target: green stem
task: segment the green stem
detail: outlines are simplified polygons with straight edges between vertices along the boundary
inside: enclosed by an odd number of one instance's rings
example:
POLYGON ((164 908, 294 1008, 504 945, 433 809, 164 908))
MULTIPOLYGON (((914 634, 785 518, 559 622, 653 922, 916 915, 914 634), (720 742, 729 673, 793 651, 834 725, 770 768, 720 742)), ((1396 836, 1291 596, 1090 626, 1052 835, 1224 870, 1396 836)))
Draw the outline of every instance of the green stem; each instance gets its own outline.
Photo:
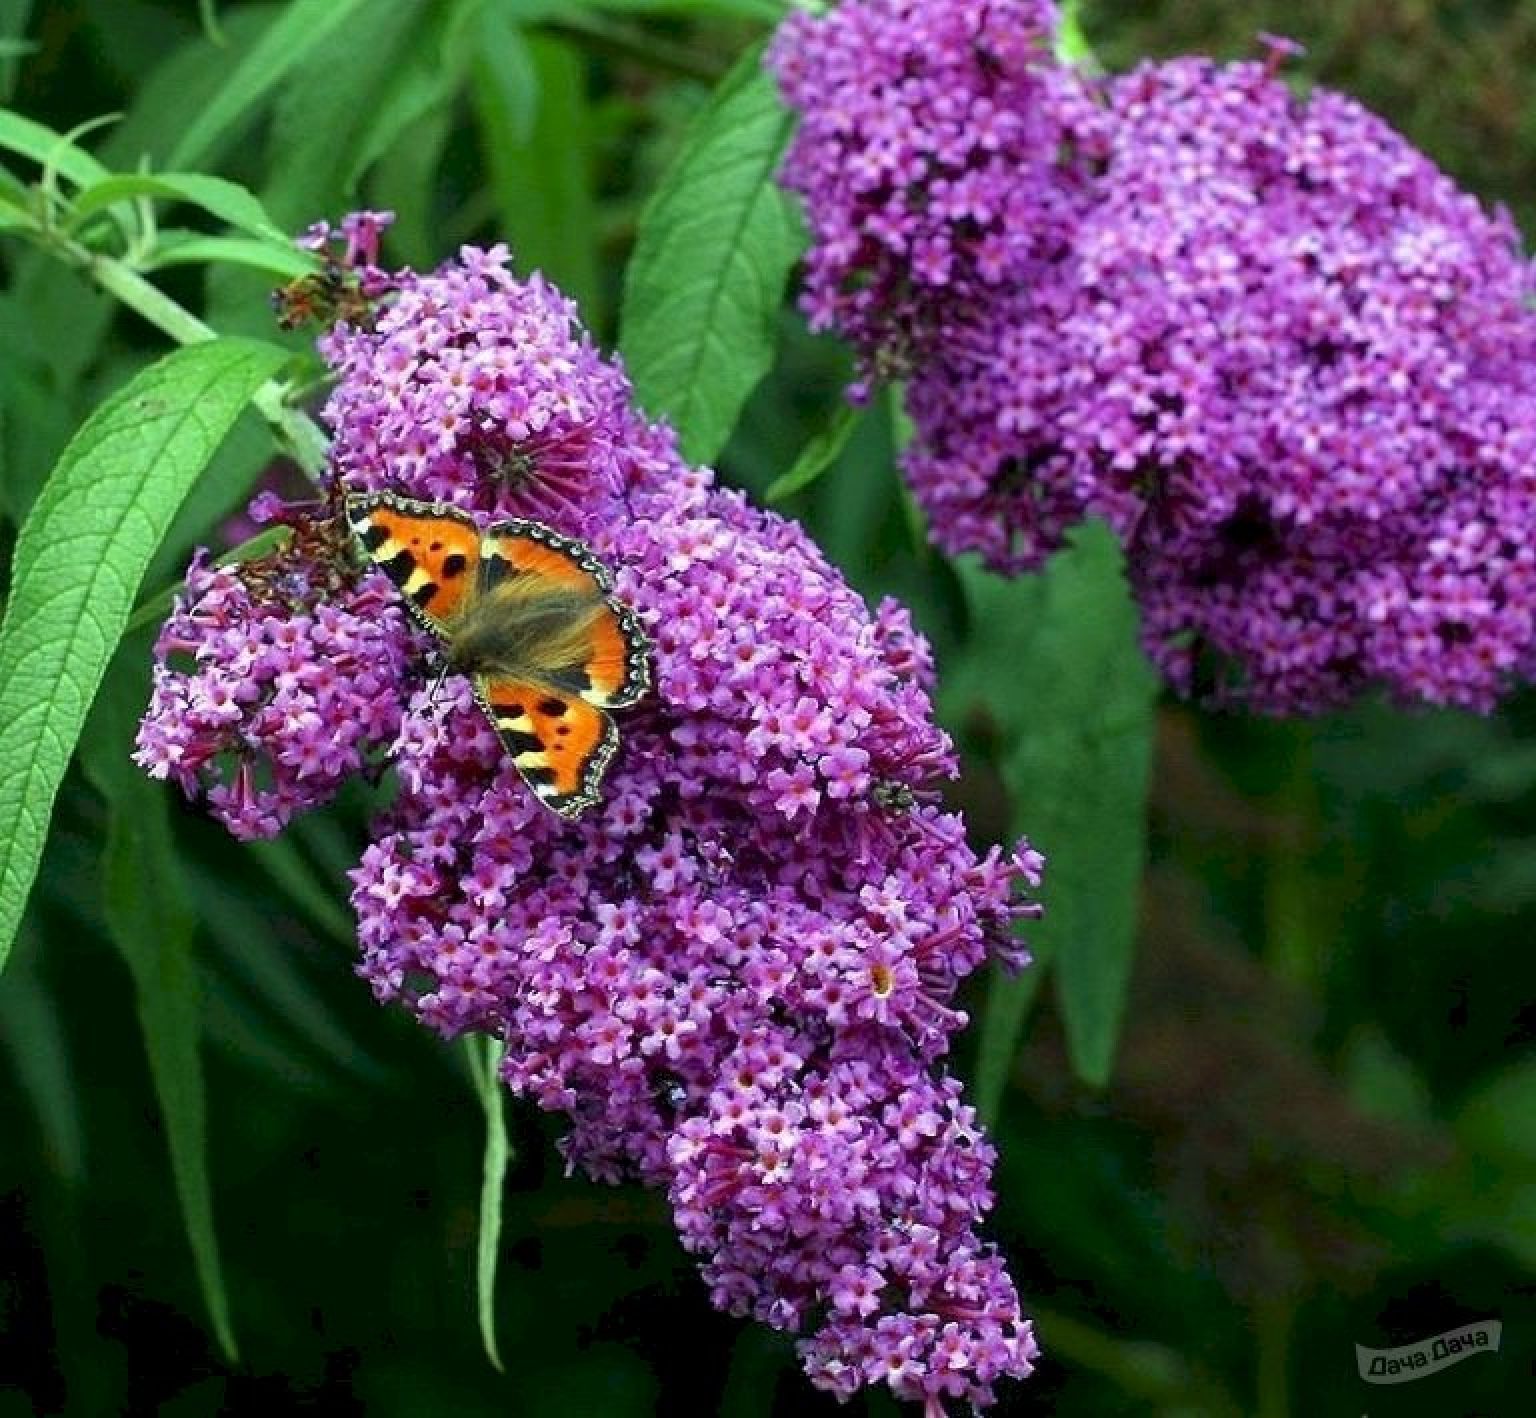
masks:
MULTIPOLYGON (((63 258, 105 291, 181 345, 189 345, 215 339, 217 332, 118 258, 91 251, 70 240, 55 236, 48 244, 63 258)), ((287 403, 289 387, 284 381, 273 379, 262 385, 252 398, 253 405, 271 427, 280 445, 309 477, 316 480, 326 465, 328 444, 324 434, 313 420, 287 403)))
POLYGON ((59 245, 65 256, 95 283, 180 344, 193 344, 215 338, 215 331, 120 260, 100 253, 92 253, 72 242, 64 242, 59 245))

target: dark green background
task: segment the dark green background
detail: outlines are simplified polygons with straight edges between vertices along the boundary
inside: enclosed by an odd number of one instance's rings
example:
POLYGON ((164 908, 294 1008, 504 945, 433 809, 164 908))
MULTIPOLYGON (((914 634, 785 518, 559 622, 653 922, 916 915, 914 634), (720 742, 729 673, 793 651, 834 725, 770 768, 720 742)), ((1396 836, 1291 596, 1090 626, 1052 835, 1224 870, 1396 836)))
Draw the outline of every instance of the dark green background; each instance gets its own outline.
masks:
MULTIPOLYGON (((1092 1415, 1508 1415, 1536 1411, 1536 1056, 1536 700, 1526 695, 1489 721, 1373 705, 1310 725, 1218 718, 1169 702, 1160 707, 1142 924, 1128 1019, 1111 1085, 1098 1093, 1074 1082, 1048 992, 1033 1019, 1002 1108, 996 1233, 1040 1319, 1047 1358, 1032 1383, 1007 1389, 1000 1411, 1092 1415), (1505 1350, 1394 1389, 1358 1383, 1353 1345, 1387 1346, 1495 1315, 1505 1321, 1505 1350)), ((504 1378, 481 1356, 472 1292, 482 1118, 459 1055, 372 999, 354 976, 343 893, 370 805, 362 795, 299 828, 287 857, 237 846, 195 812, 177 810, 176 843, 197 890, 216 1212, 242 1362, 223 1362, 208 1334, 181 1225, 125 969, 104 936, 99 896, 102 808, 82 777, 70 777, 17 956, 0 988, 0 1415, 47 1413, 785 1414, 837 1411, 807 1387, 784 1340, 713 1314, 656 1196, 563 1180, 548 1120, 517 1108, 499 1302, 504 1378)), ((401 209, 390 257, 428 265, 465 239, 501 238, 571 287, 608 343, 637 212, 710 84, 757 33, 748 21, 568 15, 530 30, 542 100, 526 115, 507 112, 479 56, 447 98, 370 151, 374 97, 431 38, 441 6, 374 0, 215 163, 293 227, 365 202, 401 209)), ((1283 30, 1310 46, 1298 74, 1358 93, 1475 190, 1536 222, 1536 5, 1475 0, 1315 0, 1284 4, 1100 1, 1084 19, 1106 63, 1189 50, 1248 55, 1257 29, 1283 30)), ((120 167, 166 150, 198 100, 279 6, 223 5, 224 49, 199 36, 196 6, 167 0, 62 0, 33 6, 9 103, 59 129, 108 111, 129 113, 97 149, 120 167)), ((159 346, 150 332, 44 260, 7 250, 0 314, 0 485, 13 520, 84 413, 159 346)), ((860 587, 905 595, 956 677, 986 664, 987 627, 968 624, 952 572, 914 546, 892 471, 889 427, 871 415, 831 473, 791 506, 860 587)), ((834 409, 847 361, 786 312, 780 365, 754 398, 722 464, 725 477, 760 492, 834 409)), ((265 435, 244 425, 150 580, 161 585, 264 468, 265 435)), ((991 768, 984 721, 956 706, 968 770, 956 792, 983 843, 1028 815, 991 768)), ((262 281, 178 272, 168 286, 222 329, 271 333, 262 281)), ((844 1412, 891 1412, 878 1397, 844 1412)))

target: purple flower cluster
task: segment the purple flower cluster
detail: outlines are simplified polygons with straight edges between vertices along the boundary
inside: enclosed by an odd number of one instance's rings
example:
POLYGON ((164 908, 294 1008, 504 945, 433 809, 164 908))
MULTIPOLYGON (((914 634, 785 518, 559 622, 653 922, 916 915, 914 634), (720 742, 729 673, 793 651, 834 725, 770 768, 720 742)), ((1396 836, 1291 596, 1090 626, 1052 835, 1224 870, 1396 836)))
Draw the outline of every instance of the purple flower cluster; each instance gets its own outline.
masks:
POLYGON ((1093 121, 1092 109, 1076 76, 1051 61, 1058 12, 1051 0, 863 0, 839 6, 823 17, 794 13, 781 27, 769 56, 788 102, 799 110, 799 130, 780 175, 784 184, 804 197, 814 240, 805 265, 806 307, 815 328, 837 328, 889 372, 903 369, 948 328, 958 312, 983 308, 997 290, 1028 281, 1041 262, 1054 259, 1053 234, 1075 204, 1056 162, 1059 150, 1093 121))
POLYGON ((337 476, 353 490, 410 489, 421 497, 454 503, 476 512, 547 517, 559 511, 572 533, 583 533, 587 515, 599 516, 616 490, 627 385, 620 371, 600 358, 578 326, 575 305, 537 275, 518 283, 507 268, 505 246, 485 251, 465 247, 460 264, 439 272, 429 284, 376 272, 372 284, 393 293, 361 340, 356 325, 343 324, 320 340, 320 349, 339 379, 325 413, 334 433, 332 463, 337 476), (471 306, 486 323, 470 328, 457 316, 471 306))
MULTIPOLYGON (((1014 202, 1034 258, 1001 273, 980 300, 969 268, 952 261, 949 291, 849 185, 847 149, 878 131, 898 135, 892 170, 908 175, 962 124, 973 152, 995 120, 997 65, 978 61, 1005 5, 851 0, 824 21, 801 17, 785 29, 776 58, 788 96, 807 112, 784 179, 805 195, 818 241, 805 306, 852 337, 873 371, 892 347, 902 357, 917 434, 905 467, 940 544, 1013 572, 1036 567, 1082 517, 1104 517, 1124 538, 1149 653, 1179 689, 1274 712, 1318 711, 1380 684, 1404 698, 1487 709, 1511 680, 1536 671, 1536 555, 1525 533, 1536 513, 1536 341, 1532 270, 1507 215, 1487 213, 1378 117, 1325 89, 1298 100, 1266 64, 1176 60, 1100 81, 1066 73, 1021 97, 1050 111, 1020 119, 1031 132, 1061 135, 1049 162, 1032 149, 1008 172, 980 165, 992 203, 1014 202), (860 306, 872 243, 908 265, 873 280, 921 294, 918 341, 871 326, 860 306), (855 30, 869 53, 902 55, 902 80, 849 47, 855 30), (856 114, 856 127, 839 137, 828 115, 856 114)), ((950 248, 962 250, 979 230, 971 213, 955 215, 950 248)), ((930 242, 935 204, 920 201, 926 214, 901 228, 930 242)), ((1018 35, 1036 36, 1040 20, 1015 14, 1018 35)))
MULTIPOLYGON (((573 824, 547 812, 529 791, 461 679, 428 692, 426 663, 404 688, 397 667, 419 644, 383 612, 373 714, 399 717, 391 750, 399 788, 353 876, 365 975, 381 1000, 398 1000, 446 1036, 477 1030, 503 1039, 508 1086, 571 1123, 562 1147, 570 1166, 600 1180, 639 1179, 667 1191, 680 1235, 721 1307, 797 1334, 811 1379, 841 1396, 876 1383, 940 1413, 946 1398, 986 1405, 998 1378, 1029 1373, 1036 1346, 1000 1254, 977 1233, 990 1206, 993 1153, 943 1061, 964 1016, 954 1001, 959 984, 991 957, 1016 966, 1028 959, 1015 927, 1035 915, 1041 858, 1026 846, 978 855, 933 790, 955 767, 950 741, 931 721, 932 657, 901 606, 886 601, 873 613, 795 525, 755 509, 679 458, 672 432, 637 415, 622 370, 596 356, 573 326, 569 303, 543 283, 513 281, 500 250, 467 251, 432 275, 396 274, 374 319, 334 329, 323 349, 341 378, 328 407, 340 484, 450 500, 490 518, 530 510, 564 533, 580 533, 616 574, 616 594, 640 614, 654 643, 654 694, 617 717, 623 741, 599 805, 573 824)), ((395 597, 383 575, 371 572, 352 594, 395 597)), ((177 644, 197 650, 200 629, 180 617, 177 644)))
MULTIPOLYGON (((289 542, 273 554, 232 567, 213 566, 204 551, 195 556, 176 606, 157 638, 151 702, 140 726, 134 758, 153 778, 173 779, 190 798, 205 797, 209 810, 241 840, 272 837, 298 812, 330 800, 342 782, 379 756, 398 734, 410 639, 398 600, 374 579, 359 585, 342 571, 345 525, 338 519, 285 516, 292 526, 289 542)), ((251 508, 258 520, 268 520, 271 510, 263 498, 251 508)))

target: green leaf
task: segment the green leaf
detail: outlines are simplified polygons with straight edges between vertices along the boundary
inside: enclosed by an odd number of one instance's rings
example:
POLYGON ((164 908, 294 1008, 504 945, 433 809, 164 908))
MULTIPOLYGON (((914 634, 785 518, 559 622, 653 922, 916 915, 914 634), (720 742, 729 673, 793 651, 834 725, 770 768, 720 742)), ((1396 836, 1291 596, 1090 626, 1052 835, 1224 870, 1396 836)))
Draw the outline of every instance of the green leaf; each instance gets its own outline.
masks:
POLYGON ((711 462, 723 447, 747 398, 772 364, 776 335, 776 316, 791 267, 804 247, 804 234, 795 206, 773 179, 790 130, 790 119, 762 65, 761 46, 751 49, 724 80, 685 138, 684 146, 642 214, 635 249, 626 277, 620 344, 642 405, 676 424, 685 454, 694 461, 711 462))
POLYGON ((441 65, 443 29, 452 6, 423 6, 414 0, 371 0, 347 27, 312 46, 275 105, 267 146, 269 179, 262 189, 264 203, 280 222, 297 226, 332 210, 337 202, 353 198, 359 175, 371 156, 385 149, 422 100, 432 72, 441 65))
POLYGON ((252 341, 218 340, 179 349, 146 369, 100 406, 68 443, 19 534, 14 556, 14 574, 0 638, 0 720, 7 728, 0 745, 0 966, 8 952, 39 861, 55 794, 93 698, 125 624, 144 570, 182 500, 253 393, 288 357, 282 349, 252 341))
POLYGON ((0 995, 0 1045, 9 1056, 15 1081, 31 1100, 37 1115, 42 1146, 51 1174, 68 1187, 78 1186, 86 1178, 87 1141, 79 1088, 59 1007, 36 967, 38 941, 28 922, 21 932, 19 949, 0 995))
POLYGON ((257 106, 293 68, 304 60, 330 33, 364 6, 364 0, 294 0, 251 48, 212 99, 187 128, 172 151, 168 165, 173 169, 197 165, 230 128, 250 117, 257 106))
MULTIPOLYGON (((241 5, 223 18, 222 28, 228 45, 214 45, 200 31, 162 52, 156 63, 141 74, 134 86, 125 116, 101 144, 97 156, 114 171, 134 171, 146 165, 156 168, 170 167, 169 155, 189 129, 224 90, 233 74, 259 41, 262 32, 280 20, 284 5, 257 1, 241 5)), ((241 134, 232 125, 195 160, 202 171, 221 166, 219 159, 241 134)))
POLYGON ((133 644, 134 661, 111 674, 94 710, 81 752, 87 773, 110 809, 103 869, 107 928, 133 979, 137 1011, 164 1124, 176 1191, 202 1292, 219 1345, 232 1361, 237 1355, 218 1251, 207 1159, 206 1102, 201 1061, 202 993, 193 953, 196 918, 169 821, 166 792, 139 772, 129 757, 135 722, 147 695, 148 643, 133 644))
POLYGON ((845 402, 836 411, 828 423, 807 442, 789 469, 769 486, 764 499, 772 505, 780 502, 814 483, 839 457, 865 410, 845 402))
POLYGON ((1097 59, 1083 29, 1081 17, 1082 5, 1080 0, 1064 0, 1061 6, 1054 50, 1056 60, 1066 65, 1085 68, 1092 71, 1097 69, 1097 59))
POLYGON ((504 1187, 510 1152, 505 1121, 503 1089, 498 1076, 504 1049, 498 1041, 473 1036, 465 1042, 473 1081, 487 1120, 477 1250, 476 1285, 479 1328, 485 1353, 498 1372, 503 1370, 495 1330, 495 1288, 501 1237, 504 1187))
POLYGON ((107 169, 86 151, 78 147, 66 136, 9 110, 0 109, 0 147, 23 155, 45 167, 52 167, 78 186, 89 186, 110 176, 107 169))
POLYGON ((1040 576, 1008 581, 967 565, 960 567, 974 624, 985 628, 967 659, 953 665, 944 703, 952 723, 983 713, 989 720, 1013 806, 1012 828, 1045 853, 1044 917, 1027 931, 1038 963, 1018 979, 994 978, 982 1024, 978 1094, 984 1115, 994 1117, 1042 967, 1053 967, 1073 1065, 1083 1080, 1101 1087, 1109 1076, 1129 982, 1145 843, 1145 812, 1157 684, 1137 645, 1137 616, 1123 577, 1123 560, 1113 534, 1099 523, 1077 528, 1040 576))
POLYGON ((525 38, 496 11, 482 14, 479 49, 472 67, 472 90, 485 165, 489 172, 499 228, 510 243, 520 272, 542 271, 579 302, 587 325, 600 329, 604 318, 596 241, 597 221, 593 193, 593 137, 585 61, 570 43, 542 34, 525 38))
MULTIPOLYGON (((146 196, 194 204, 233 227, 299 256, 291 241, 273 222, 258 199, 244 187, 221 178, 196 173, 164 172, 160 173, 113 175, 81 191, 73 203, 73 219, 78 222, 115 204, 146 196)), ((305 263, 306 269, 314 269, 317 263, 312 260, 305 263)))
POLYGON ((143 264, 141 269, 152 270, 187 264, 220 264, 244 267, 283 282, 294 280, 310 274, 316 269, 314 259, 291 244, 280 246, 247 238, 208 236, 196 232, 172 230, 162 231, 155 251, 143 264))

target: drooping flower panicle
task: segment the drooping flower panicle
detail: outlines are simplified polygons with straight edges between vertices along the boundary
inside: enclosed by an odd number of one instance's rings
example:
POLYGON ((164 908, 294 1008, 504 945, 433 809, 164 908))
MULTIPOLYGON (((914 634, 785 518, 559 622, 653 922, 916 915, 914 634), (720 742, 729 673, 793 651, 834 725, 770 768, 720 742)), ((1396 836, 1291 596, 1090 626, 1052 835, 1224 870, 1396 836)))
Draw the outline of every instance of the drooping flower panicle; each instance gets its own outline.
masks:
POLYGON ((1040 136, 1014 159, 967 165, 995 196, 959 212, 931 199, 933 153, 979 150, 999 92, 995 29, 1035 42, 1047 6, 851 0, 823 20, 801 15, 783 30, 776 58, 786 95, 804 111, 784 180, 804 195, 817 240, 804 301, 814 320, 837 325, 877 372, 893 349, 901 358, 917 433, 905 467, 940 544, 1013 572, 1037 567, 1077 520, 1105 517, 1124 538, 1148 651, 1176 687, 1274 712, 1318 711, 1380 684, 1404 698, 1487 709, 1509 683, 1536 670, 1536 558, 1528 544, 1536 460, 1536 331, 1532 271, 1506 213, 1488 213, 1379 118, 1335 92, 1296 98, 1267 63, 1162 62, 1099 80, 1064 70, 1010 91, 1015 130, 1040 136), (918 242, 964 254, 986 228, 974 214, 1007 201, 1016 215, 1013 265, 921 259, 918 242), (850 147, 883 133, 895 147, 874 203, 845 172, 850 147), (864 317, 864 290, 904 290, 917 343, 864 317), (920 206, 922 216, 892 217, 891 202, 920 206))
MULTIPOLYGON (((461 678, 429 690, 421 640, 391 623, 387 665, 405 658, 417 673, 382 690, 399 722, 388 752, 399 786, 353 876, 365 975, 380 999, 399 1001, 444 1035, 480 1031, 505 1040, 504 1077, 513 1091, 570 1120, 562 1147, 570 1166, 603 1181, 634 1177, 664 1190, 717 1305, 798 1334, 812 1380, 842 1396, 873 1383, 937 1409, 947 1396, 986 1405, 998 1378, 1028 1374, 1036 1346, 1001 1257, 978 1233, 991 1202, 991 1150, 943 1062, 963 1015, 955 991, 988 958, 1024 961, 1015 926, 1032 915, 1041 859, 1025 845, 977 856, 933 789, 956 766, 949 740, 931 721, 932 658, 903 608, 886 601, 873 614, 801 531, 681 462, 672 431, 637 414, 622 370, 590 349, 565 299, 542 281, 515 281, 502 250, 468 250, 429 276, 394 272, 370 320, 336 327, 322 347, 339 380, 328 406, 339 486, 450 501, 488 520, 531 510, 561 533, 581 536, 616 576, 615 593, 642 617, 654 646, 654 695, 625 713, 622 741, 598 805, 573 824, 548 813, 529 792, 461 678)), ((355 594, 394 595, 382 576, 369 572, 355 594)))

